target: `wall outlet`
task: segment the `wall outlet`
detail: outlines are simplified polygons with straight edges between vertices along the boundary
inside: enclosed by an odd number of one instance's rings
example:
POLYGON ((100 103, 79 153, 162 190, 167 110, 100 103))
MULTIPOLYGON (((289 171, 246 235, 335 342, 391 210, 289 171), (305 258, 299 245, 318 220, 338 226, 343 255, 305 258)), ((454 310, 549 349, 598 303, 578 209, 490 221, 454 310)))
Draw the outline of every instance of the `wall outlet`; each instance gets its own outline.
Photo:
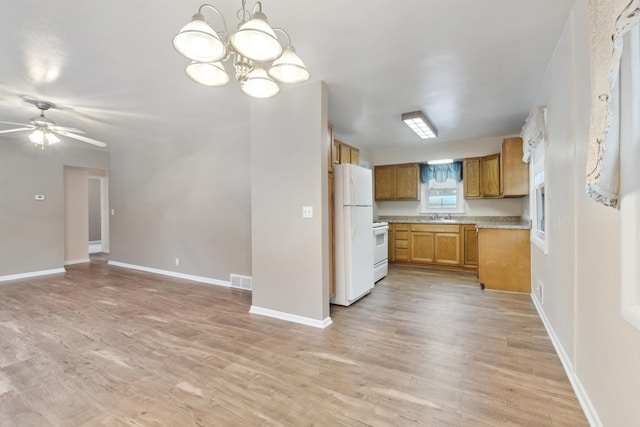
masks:
POLYGON ((542 304, 544 303, 543 296, 544 296, 543 291, 543 286, 542 282, 538 279, 536 285, 536 295, 540 303, 542 304))
POLYGON ((175 261, 175 265, 178 266, 179 266, 180 262, 179 258, 176 258, 175 261))
POLYGON ((302 217, 305 218, 313 218, 313 207, 311 206, 303 206, 302 211, 302 217))

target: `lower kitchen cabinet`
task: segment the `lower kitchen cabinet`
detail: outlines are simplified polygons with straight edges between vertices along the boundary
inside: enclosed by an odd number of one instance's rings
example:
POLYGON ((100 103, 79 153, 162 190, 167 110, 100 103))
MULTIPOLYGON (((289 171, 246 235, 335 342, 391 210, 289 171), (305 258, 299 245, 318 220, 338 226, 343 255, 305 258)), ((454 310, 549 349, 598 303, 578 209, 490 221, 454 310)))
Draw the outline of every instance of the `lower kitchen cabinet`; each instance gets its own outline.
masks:
POLYGON ((435 251, 435 263, 437 264, 457 266, 460 265, 460 236, 459 231, 455 233, 437 233, 434 235, 435 251))
POLYGON ((409 261, 409 224, 394 224, 394 261, 409 261))
POLYGON ((530 248, 530 231, 526 229, 500 229, 480 228, 478 232, 478 275, 480 283, 484 285, 486 289, 530 293, 531 289, 530 248))
POLYGON ((410 261, 418 263, 428 263, 436 265, 455 266, 460 266, 460 225, 420 224, 413 224, 410 228, 410 261))
POLYGON ((389 223, 388 238, 388 261, 390 262, 395 261, 395 224, 391 223, 389 223))
POLYGON ((530 293, 530 246, 528 229, 482 228, 478 230, 475 225, 469 224, 394 223, 390 225, 389 244, 389 260, 405 265, 473 271, 478 271, 478 280, 488 289, 530 293))
POLYGON ((464 244, 463 245, 462 263, 464 267, 471 268, 477 268, 478 262, 478 240, 476 226, 474 225, 463 225, 461 228, 461 232, 464 244))
POLYGON ((472 271, 477 269, 477 242, 475 225, 442 224, 424 223, 394 223, 390 225, 389 238, 389 260, 407 265, 426 267, 454 269, 472 271))
POLYGON ((433 263, 435 258, 434 233, 430 232, 412 231, 410 238, 410 244, 411 248, 410 253, 410 262, 416 262, 433 263))

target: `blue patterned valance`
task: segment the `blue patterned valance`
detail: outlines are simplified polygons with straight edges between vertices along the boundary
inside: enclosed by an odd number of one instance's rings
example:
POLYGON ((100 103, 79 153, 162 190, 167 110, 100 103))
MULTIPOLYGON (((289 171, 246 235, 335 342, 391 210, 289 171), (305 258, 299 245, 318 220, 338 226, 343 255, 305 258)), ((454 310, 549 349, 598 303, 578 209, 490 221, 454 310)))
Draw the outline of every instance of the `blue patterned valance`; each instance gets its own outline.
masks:
POLYGON ((443 183, 448 179, 455 179, 457 183, 462 180, 462 161, 454 161, 453 163, 447 164, 430 165, 428 164, 420 164, 420 177, 421 183, 425 183, 432 179, 439 183, 443 183))

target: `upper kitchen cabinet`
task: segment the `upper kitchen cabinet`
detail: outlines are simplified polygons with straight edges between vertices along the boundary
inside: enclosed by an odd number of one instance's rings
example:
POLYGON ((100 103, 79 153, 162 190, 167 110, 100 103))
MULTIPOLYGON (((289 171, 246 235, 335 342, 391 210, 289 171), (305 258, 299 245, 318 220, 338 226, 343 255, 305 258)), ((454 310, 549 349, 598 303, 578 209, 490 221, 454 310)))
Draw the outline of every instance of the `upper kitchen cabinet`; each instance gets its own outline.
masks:
POLYGON ((500 154, 495 154, 489 156, 463 159, 463 177, 464 195, 465 199, 490 198, 500 197, 500 154))
POLYGON ((481 158, 480 165, 480 170, 481 192, 483 197, 488 198, 501 197, 500 154, 495 154, 481 158))
POLYGON ((396 176, 396 165, 387 165, 383 166, 375 166, 375 200, 395 200, 396 176))
POLYGON ((409 164, 387 165, 375 167, 375 200, 419 200, 419 181, 420 171, 419 164, 414 163, 409 164))
POLYGON ((468 158, 463 160, 463 176, 464 198, 479 198, 483 195, 481 193, 480 170, 480 158, 468 158))
POLYGON ((468 199, 489 198, 520 197, 528 195, 529 184, 528 165, 522 162, 522 140, 518 138, 508 138, 503 140, 501 153, 493 154, 488 156, 464 159, 463 166, 464 198, 468 199))
POLYGON ((334 151, 336 155, 334 159, 334 163, 359 165, 360 157, 359 149, 337 140, 334 140, 334 151))
POLYGON ((529 195, 529 169, 528 165, 522 161, 523 155, 523 143, 519 136, 514 138, 507 138, 503 140, 502 147, 501 159, 502 193, 503 197, 520 197, 529 195))

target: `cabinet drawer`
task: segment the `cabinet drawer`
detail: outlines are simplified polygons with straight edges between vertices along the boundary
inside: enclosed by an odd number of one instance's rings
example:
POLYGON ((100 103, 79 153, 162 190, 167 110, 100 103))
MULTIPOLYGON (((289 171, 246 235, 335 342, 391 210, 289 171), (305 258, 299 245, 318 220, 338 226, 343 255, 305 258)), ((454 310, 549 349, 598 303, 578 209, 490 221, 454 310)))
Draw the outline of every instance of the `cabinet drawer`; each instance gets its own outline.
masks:
POLYGON ((397 231, 409 231, 409 229, 410 225, 405 223, 398 223, 394 225, 394 229, 397 231))
POLYGON ((452 225, 430 224, 411 224, 411 232, 428 232, 449 233, 459 233, 459 225, 452 225))
POLYGON ((409 238, 409 232, 407 231, 398 231, 396 228, 395 235, 395 240, 408 240, 409 238))
POLYGON ((408 249, 403 249, 396 247, 395 252, 395 259, 398 261, 408 261, 409 259, 409 253, 408 249))
POLYGON ((409 245, 408 244, 408 240, 396 240, 395 243, 396 248, 404 249, 408 249, 409 245))

